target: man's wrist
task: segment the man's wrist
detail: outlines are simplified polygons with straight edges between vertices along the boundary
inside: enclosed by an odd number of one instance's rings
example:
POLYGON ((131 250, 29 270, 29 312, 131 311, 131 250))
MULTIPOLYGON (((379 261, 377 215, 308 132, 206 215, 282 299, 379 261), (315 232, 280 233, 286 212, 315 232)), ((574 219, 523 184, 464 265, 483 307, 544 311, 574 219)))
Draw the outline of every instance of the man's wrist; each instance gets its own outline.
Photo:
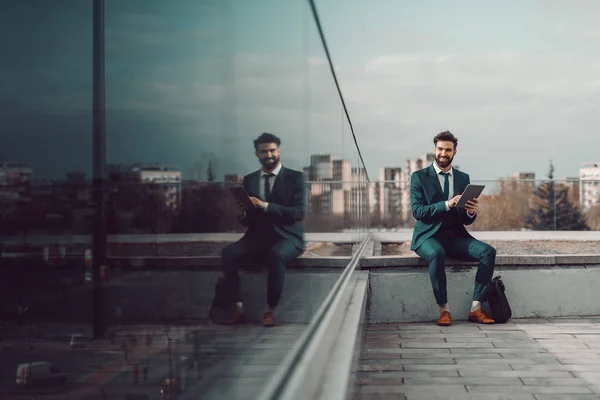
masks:
POLYGON ((265 202, 264 205, 263 211, 266 211, 269 204, 270 203, 265 202))
POLYGON ((445 201, 445 207, 446 211, 449 211, 450 209, 449 201, 445 201))

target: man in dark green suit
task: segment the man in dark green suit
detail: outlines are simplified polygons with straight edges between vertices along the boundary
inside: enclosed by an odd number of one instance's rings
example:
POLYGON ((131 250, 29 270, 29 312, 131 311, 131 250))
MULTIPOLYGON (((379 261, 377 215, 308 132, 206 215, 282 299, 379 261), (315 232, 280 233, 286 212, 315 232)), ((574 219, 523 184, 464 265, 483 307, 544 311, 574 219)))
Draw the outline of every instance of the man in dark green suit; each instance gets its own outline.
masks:
POLYGON ((243 186, 255 207, 247 210, 243 203, 238 203, 240 222, 248 228, 244 236, 238 241, 225 248, 222 253, 222 258, 226 285, 234 297, 236 304, 236 311, 228 323, 241 323, 245 322, 237 264, 241 262, 264 261, 268 269, 267 306, 263 321, 264 326, 270 327, 275 325, 274 311, 279 301, 282 292, 286 265, 291 261, 301 255, 305 249, 303 220, 305 213, 305 182, 304 173, 283 167, 280 161, 280 139, 273 134, 263 133, 254 141, 255 153, 262 165, 261 169, 244 177, 243 186))
POLYGON ((433 164, 426 168, 414 172, 411 177, 410 194, 413 215, 417 221, 414 228, 411 249, 427 261, 434 295, 440 308, 439 325, 446 326, 451 324, 451 316, 447 298, 445 264, 446 256, 464 261, 479 261, 478 269, 476 273, 472 307, 468 314, 468 321, 489 324, 495 322, 485 314, 480 304, 485 301, 487 285, 493 276, 496 254, 496 250, 491 246, 472 237, 465 228, 476 220, 478 209, 478 199, 468 200, 464 209, 458 209, 457 204, 461 194, 470 182, 469 175, 453 168, 451 164, 456 153, 458 140, 451 132, 445 131, 435 136, 433 140, 434 144, 435 160, 433 164))

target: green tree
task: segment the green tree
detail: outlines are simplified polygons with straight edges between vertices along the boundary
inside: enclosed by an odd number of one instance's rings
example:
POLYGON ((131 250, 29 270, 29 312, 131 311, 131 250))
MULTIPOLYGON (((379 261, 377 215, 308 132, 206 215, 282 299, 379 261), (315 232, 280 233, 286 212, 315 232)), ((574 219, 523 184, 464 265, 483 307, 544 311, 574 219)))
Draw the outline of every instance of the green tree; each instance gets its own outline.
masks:
POLYGON ((534 200, 529 214, 526 219, 526 227, 533 230, 588 230, 590 229, 586 223, 580 208, 569 200, 569 188, 554 182, 554 167, 551 161, 548 176, 548 180, 537 187, 534 193, 534 200))

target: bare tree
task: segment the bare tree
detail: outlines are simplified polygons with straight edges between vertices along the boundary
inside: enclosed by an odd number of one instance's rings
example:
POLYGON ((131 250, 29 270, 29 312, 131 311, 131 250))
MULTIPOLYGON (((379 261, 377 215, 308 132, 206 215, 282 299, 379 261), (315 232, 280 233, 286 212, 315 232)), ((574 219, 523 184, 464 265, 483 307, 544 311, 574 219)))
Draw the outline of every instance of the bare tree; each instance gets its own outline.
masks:
POLYGON ((521 230, 525 225, 525 221, 530 209, 530 200, 532 196, 533 190, 530 184, 522 182, 515 182, 508 185, 504 185, 500 188, 499 192, 493 195, 485 195, 480 197, 480 211, 474 224, 469 226, 469 230, 521 230))

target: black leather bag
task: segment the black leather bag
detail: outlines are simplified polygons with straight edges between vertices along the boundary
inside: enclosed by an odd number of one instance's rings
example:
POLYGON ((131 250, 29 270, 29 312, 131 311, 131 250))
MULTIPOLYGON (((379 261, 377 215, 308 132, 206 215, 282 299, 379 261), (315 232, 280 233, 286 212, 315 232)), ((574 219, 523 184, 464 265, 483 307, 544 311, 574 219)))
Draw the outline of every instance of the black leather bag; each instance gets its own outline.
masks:
POLYGON ((505 323, 512 317, 512 311, 505 292, 505 286, 500 276, 496 276, 488 285, 487 296, 488 305, 490 309, 493 318, 496 323, 505 323))

